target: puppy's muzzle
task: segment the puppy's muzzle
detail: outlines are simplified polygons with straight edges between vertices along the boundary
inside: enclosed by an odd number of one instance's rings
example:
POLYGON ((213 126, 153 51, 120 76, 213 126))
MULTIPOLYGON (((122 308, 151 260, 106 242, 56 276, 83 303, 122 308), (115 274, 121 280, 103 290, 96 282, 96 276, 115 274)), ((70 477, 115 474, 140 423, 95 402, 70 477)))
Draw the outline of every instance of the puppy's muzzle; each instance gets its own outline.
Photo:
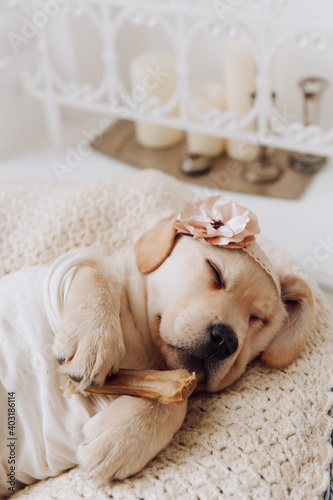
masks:
POLYGON ((232 328, 228 324, 222 323, 215 324, 212 324, 206 331, 202 342, 189 348, 180 348, 189 355, 193 356, 201 361, 205 361, 210 359, 223 360, 235 353, 238 347, 238 339, 232 328))
POLYGON ((238 339, 232 328, 227 324, 223 323, 211 324, 204 333, 202 342, 193 346, 182 347, 169 345, 176 357, 177 363, 173 361, 172 368, 177 367, 185 368, 191 372, 195 372, 199 381, 209 378, 211 372, 214 373, 218 366, 226 359, 236 352, 238 348, 238 339))

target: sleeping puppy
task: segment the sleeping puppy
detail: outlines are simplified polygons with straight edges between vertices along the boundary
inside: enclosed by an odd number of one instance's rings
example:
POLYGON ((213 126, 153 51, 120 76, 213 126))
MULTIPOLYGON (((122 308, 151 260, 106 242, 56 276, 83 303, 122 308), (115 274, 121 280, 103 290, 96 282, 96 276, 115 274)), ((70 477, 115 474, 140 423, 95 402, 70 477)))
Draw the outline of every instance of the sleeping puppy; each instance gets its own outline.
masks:
MULTIPOLYGON (((268 260, 258 247, 250 253, 242 248, 244 241, 253 243, 255 216, 246 210, 246 222, 236 238, 224 238, 222 221, 211 220, 191 233, 183 220, 176 222, 174 218, 160 223, 137 242, 134 254, 113 257, 112 269, 117 269, 117 285, 113 284, 92 268, 80 268, 72 284, 64 310, 61 336, 56 338, 54 352, 62 364, 62 371, 80 383, 80 390, 92 383, 102 384, 107 374, 115 372, 119 367, 132 368, 150 368, 152 359, 155 368, 185 368, 196 373, 201 391, 219 391, 231 384, 243 373, 248 363, 260 354, 267 365, 273 367, 284 367, 291 363, 300 353, 313 322, 313 302, 310 289, 300 278, 293 276, 277 277, 268 260), (83 302, 88 311, 82 328, 68 327, 69 324, 78 324, 83 302), (217 246, 226 239, 228 248, 217 246), (217 236, 220 222, 223 236, 217 236), (206 238, 200 238, 203 229, 206 238)), ((127 477, 140 470, 168 443, 183 421, 186 410, 186 401, 181 407, 167 407, 157 403, 122 396, 89 421, 84 428, 84 440, 79 449, 78 455, 81 466, 92 476, 104 479, 127 477)), ((217 197, 212 201, 218 205, 223 197, 217 197)))
MULTIPOLYGON (((55 332, 53 352, 60 366, 59 370, 53 370, 53 360, 48 361, 50 369, 60 377, 69 376, 77 385, 73 403, 63 397, 61 389, 53 387, 52 402, 56 413, 59 405, 65 406, 73 426, 77 415, 77 429, 71 433, 74 444, 81 441, 75 458, 59 459, 54 469, 39 473, 21 470, 21 482, 29 482, 32 477, 46 477, 77 463, 92 477, 105 481, 125 478, 139 471, 168 444, 185 419, 187 402, 174 406, 127 396, 115 397, 83 397, 84 389, 92 384, 103 384, 107 375, 117 372, 119 368, 149 369, 185 368, 197 375, 200 390, 213 392, 222 390, 236 380, 244 371, 248 363, 260 354, 264 362, 271 367, 285 367, 298 356, 311 329, 314 313, 311 291, 304 281, 295 276, 278 276, 253 238, 258 231, 255 215, 224 197, 213 197, 208 202, 192 206, 178 217, 163 221, 142 236, 133 249, 122 250, 112 256, 75 260, 71 274, 69 286, 60 292, 59 324, 49 312, 50 340, 55 332), (76 415, 69 405, 76 403, 76 415)), ((46 308, 56 306, 44 298, 46 308)), ((56 264, 55 276, 64 261, 56 264)))

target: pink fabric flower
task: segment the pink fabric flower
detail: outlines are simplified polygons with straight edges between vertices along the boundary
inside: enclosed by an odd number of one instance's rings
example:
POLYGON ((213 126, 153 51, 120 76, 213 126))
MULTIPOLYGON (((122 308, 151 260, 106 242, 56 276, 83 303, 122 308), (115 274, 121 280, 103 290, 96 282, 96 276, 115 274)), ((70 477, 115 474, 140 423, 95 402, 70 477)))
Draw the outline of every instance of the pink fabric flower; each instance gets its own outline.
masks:
POLYGON ((231 200, 225 196, 218 195, 212 196, 203 201, 193 204, 187 204, 179 215, 175 224, 175 228, 181 233, 192 235, 194 238, 210 244, 232 248, 242 248, 255 240, 255 235, 260 232, 256 215, 246 208, 231 200))

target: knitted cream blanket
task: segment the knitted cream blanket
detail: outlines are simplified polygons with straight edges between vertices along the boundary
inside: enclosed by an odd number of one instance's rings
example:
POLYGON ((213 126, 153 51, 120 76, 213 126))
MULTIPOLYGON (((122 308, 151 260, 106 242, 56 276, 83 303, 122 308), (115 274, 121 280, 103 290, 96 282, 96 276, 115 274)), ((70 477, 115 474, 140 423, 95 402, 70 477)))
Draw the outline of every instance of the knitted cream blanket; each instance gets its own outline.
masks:
MULTIPOLYGON (((300 357, 288 369, 278 370, 267 369, 259 360, 252 363, 240 380, 221 394, 195 394, 190 398, 189 409, 185 422, 170 444, 141 472, 126 480, 101 487, 84 477, 77 468, 56 477, 35 484, 14 495, 12 500, 27 498, 36 500, 57 499, 179 500, 252 499, 319 499, 330 482, 328 470, 332 454, 328 440, 332 425, 327 413, 332 402, 330 386, 332 324, 329 310, 322 295, 316 286, 312 284, 317 310, 313 331, 300 357)), ((0 275, 27 265, 49 263, 58 256, 74 247, 93 246, 105 253, 132 243, 145 230, 192 198, 194 194, 177 181, 157 172, 146 171, 142 173, 92 183, 70 184, 38 182, 4 183, 0 185, 0 275)), ((287 271, 303 274, 288 256, 265 242, 265 249, 274 264, 287 271)))

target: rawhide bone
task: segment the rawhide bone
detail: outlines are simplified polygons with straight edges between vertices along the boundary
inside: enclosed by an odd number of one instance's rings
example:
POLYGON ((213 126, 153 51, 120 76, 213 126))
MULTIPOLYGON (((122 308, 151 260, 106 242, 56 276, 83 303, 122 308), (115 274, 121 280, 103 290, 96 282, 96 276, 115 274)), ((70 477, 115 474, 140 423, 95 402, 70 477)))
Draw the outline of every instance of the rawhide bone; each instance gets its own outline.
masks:
POLYGON ((124 395, 137 396, 157 400, 162 403, 167 404, 179 404, 189 397, 196 387, 197 381, 195 374, 190 374, 186 369, 168 370, 164 371, 154 370, 143 370, 121 369, 117 374, 107 378, 103 386, 91 386, 86 388, 85 391, 95 394, 114 395, 124 395))

